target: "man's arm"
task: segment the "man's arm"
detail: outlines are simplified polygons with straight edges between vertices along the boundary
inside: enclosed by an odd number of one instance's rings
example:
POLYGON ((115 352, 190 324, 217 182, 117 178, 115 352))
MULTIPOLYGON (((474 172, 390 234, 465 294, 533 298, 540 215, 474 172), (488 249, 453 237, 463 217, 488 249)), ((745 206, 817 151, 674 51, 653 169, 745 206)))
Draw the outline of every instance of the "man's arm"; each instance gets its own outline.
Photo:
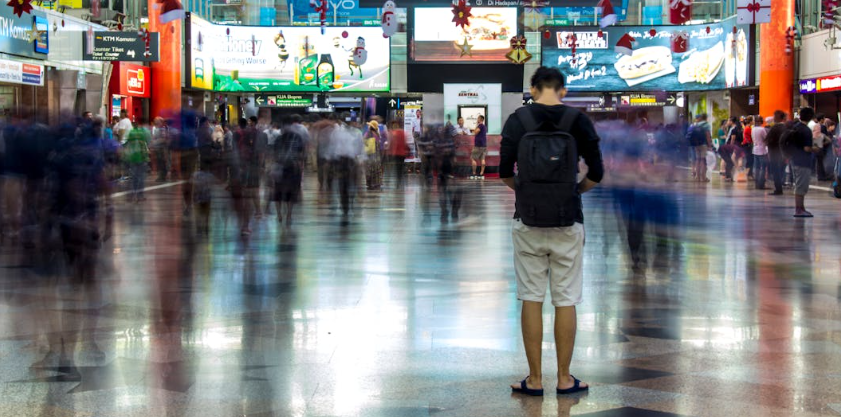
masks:
POLYGON ((588 168, 587 176, 578 184, 579 193, 584 193, 590 191, 603 179, 604 173, 604 167, 601 152, 599 146, 600 139, 591 120, 585 114, 580 113, 575 124, 578 128, 573 136, 576 137, 580 154, 588 168))
POLYGON ((501 181, 512 190, 516 190, 516 183, 514 175, 514 166, 517 160, 518 147, 518 143, 525 131, 516 117, 513 113, 508 119, 505 124, 502 131, 502 138, 500 146, 500 158, 499 173, 501 181))

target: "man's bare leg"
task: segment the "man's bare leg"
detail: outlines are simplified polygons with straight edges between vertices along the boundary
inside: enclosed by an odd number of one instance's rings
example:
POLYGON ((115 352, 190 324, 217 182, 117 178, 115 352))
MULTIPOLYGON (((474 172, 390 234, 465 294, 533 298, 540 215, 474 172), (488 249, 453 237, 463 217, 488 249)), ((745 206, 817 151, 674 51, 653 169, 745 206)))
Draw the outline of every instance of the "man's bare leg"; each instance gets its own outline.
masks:
MULTIPOLYGON (((527 387, 531 389, 542 389, 542 350, 543 328, 542 314, 543 302, 523 301, 521 320, 521 324, 524 344, 529 368, 529 376, 527 380, 527 387)), ((512 384, 512 388, 521 388, 519 383, 512 384)))
MULTIPOLYGON (((558 367, 558 389, 567 389, 574 386, 574 381, 570 373, 570 366, 572 358, 577 328, 577 318, 575 306, 555 307, 555 321, 554 330, 558 367)), ((584 387, 589 386, 582 382, 579 386, 584 387)))

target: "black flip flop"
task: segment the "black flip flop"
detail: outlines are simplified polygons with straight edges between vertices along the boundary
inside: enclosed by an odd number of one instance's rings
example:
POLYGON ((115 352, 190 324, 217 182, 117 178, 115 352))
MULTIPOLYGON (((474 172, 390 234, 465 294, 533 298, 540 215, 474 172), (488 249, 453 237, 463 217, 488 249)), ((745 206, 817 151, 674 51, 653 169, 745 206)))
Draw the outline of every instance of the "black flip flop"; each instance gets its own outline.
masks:
POLYGON ((516 388, 512 387, 512 392, 519 393, 531 396, 544 396, 544 389, 532 389, 528 388, 526 382, 528 378, 527 376, 525 379, 521 381, 520 388, 516 388))
POLYGON ((589 386, 585 387, 580 386, 581 381, 572 376, 574 381, 574 385, 570 388, 566 389, 562 389, 558 388, 556 391, 558 395, 574 394, 574 393, 586 391, 589 389, 589 386))

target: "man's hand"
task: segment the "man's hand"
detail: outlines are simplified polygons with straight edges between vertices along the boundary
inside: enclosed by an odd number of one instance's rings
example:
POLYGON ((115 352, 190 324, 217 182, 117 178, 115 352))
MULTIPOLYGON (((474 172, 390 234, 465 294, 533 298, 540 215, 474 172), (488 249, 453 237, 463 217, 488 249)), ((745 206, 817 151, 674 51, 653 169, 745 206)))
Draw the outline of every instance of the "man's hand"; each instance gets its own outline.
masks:
POLYGON ((578 185, 579 193, 583 194, 593 189, 598 183, 589 179, 585 177, 582 181, 580 181, 578 185))
POLYGON ((501 178, 502 182, 506 185, 512 190, 515 190, 515 181, 514 177, 510 177, 506 178, 501 178))

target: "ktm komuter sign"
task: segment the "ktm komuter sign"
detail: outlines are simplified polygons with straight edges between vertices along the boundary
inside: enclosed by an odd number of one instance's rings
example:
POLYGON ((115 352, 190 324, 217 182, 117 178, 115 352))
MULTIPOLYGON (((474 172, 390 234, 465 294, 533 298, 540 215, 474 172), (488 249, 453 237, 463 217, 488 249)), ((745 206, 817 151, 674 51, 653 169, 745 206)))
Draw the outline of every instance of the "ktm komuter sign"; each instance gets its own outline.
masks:
POLYGON ((93 36, 88 36, 87 32, 82 34, 84 40, 83 61, 128 61, 155 62, 159 61, 159 34, 155 32, 150 33, 148 48, 144 39, 135 32, 122 32, 107 31, 103 32, 93 32, 93 36), (91 39, 93 44, 89 45, 91 39))

